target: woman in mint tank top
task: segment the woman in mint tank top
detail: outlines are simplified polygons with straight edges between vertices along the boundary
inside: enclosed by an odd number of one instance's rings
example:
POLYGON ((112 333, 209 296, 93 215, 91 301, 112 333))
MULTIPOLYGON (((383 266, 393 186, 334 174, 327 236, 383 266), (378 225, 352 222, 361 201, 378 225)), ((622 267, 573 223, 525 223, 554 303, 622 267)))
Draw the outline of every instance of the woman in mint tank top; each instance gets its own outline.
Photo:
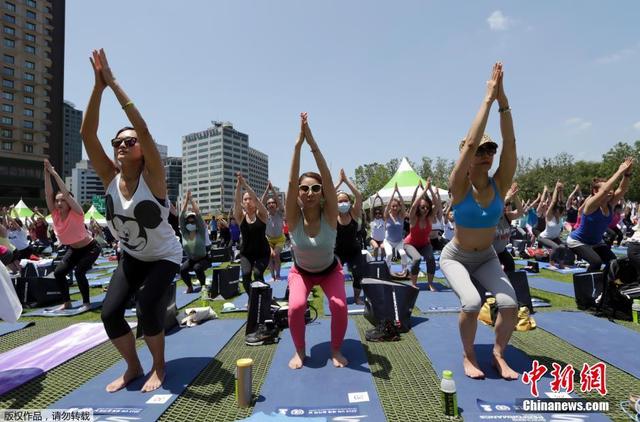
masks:
POLYGON ((293 250, 294 264, 288 275, 289 295, 289 307, 288 314, 289 326, 295 349, 294 355, 288 364, 291 369, 298 369, 302 367, 306 356, 305 333, 305 313, 307 305, 307 298, 314 285, 320 285, 328 299, 331 315, 331 356, 334 367, 345 367, 349 361, 340 353, 347 326, 346 295, 342 268, 334 254, 338 213, 338 201, 331 174, 307 123, 307 113, 301 113, 301 130, 295 145, 286 200, 286 212, 293 250), (320 173, 307 172, 300 175, 300 152, 305 139, 311 150, 320 173))
POLYGON ((613 208, 624 196, 628 189, 632 173, 633 159, 628 157, 624 162, 620 164, 619 168, 608 180, 597 178, 593 179, 590 196, 585 199, 578 227, 572 231, 567 239, 567 246, 580 258, 585 260, 589 263, 588 272, 600 271, 603 263, 605 264, 604 271, 606 275, 610 261, 617 258, 608 245, 603 242, 603 235, 613 217, 613 208), (620 183, 614 192, 613 188, 619 179, 620 183))
POLYGON ((456 224, 455 235, 442 251, 440 265, 445 276, 460 299, 462 311, 459 315, 460 334, 463 346, 463 365, 466 376, 480 380, 485 377, 485 371, 493 371, 492 367, 480 367, 478 361, 490 361, 500 377, 514 381, 519 375, 505 361, 504 352, 517 322, 517 301, 514 290, 502 268, 496 252, 492 247, 498 222, 504 211, 504 197, 511 185, 517 163, 515 136, 508 101, 503 88, 503 69, 501 63, 496 63, 493 68, 484 99, 467 135, 459 147, 460 155, 449 178, 452 208, 456 224), (476 359, 474 344, 478 316, 483 299, 471 280, 471 276, 496 297, 498 314, 495 330, 496 336, 491 359, 476 359), (499 106, 500 125, 503 144, 499 166, 493 177, 488 176, 498 147, 484 132, 492 105, 496 100, 499 106))

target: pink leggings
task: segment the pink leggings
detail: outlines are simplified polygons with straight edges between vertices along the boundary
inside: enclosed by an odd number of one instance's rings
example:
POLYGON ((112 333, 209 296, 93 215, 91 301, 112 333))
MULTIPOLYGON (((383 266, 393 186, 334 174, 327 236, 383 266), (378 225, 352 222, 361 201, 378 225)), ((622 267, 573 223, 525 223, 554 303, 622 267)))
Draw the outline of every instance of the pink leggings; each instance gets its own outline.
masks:
POLYGON ((294 344, 297 349, 305 349, 305 314, 308 296, 314 285, 320 285, 328 299, 331 312, 331 344, 332 350, 339 350, 343 342, 347 326, 347 311, 345 286, 343 270, 341 265, 337 265, 330 273, 321 275, 302 275, 294 265, 291 269, 288 276, 289 294, 289 305, 288 314, 289 326, 294 344))

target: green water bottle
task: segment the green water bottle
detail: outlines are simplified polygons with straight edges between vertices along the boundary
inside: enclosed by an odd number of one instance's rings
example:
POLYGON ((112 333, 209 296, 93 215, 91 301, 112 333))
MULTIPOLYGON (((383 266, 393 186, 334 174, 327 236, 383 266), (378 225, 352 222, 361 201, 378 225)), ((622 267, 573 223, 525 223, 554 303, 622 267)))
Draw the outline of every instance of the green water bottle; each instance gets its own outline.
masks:
POLYGON ((640 323, 640 299, 635 299, 633 300, 632 309, 632 314, 633 322, 636 323, 640 323))
POLYGON ((458 410, 456 390, 455 382, 453 379, 453 375, 452 371, 448 370, 444 370, 442 374, 441 387, 443 405, 444 415, 452 417, 456 417, 459 415, 458 410))

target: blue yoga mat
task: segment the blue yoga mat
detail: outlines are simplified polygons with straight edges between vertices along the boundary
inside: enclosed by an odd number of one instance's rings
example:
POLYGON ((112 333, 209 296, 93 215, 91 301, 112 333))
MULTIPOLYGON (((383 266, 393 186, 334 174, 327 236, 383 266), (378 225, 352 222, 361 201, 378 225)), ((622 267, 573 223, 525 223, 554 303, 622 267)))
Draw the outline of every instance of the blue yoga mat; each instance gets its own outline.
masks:
POLYGON ((545 278, 543 277, 529 277, 528 282, 530 287, 541 290, 566 296, 574 298, 575 296, 573 284, 545 278))
MULTIPOLYGON (((190 293, 186 293, 184 286, 177 286, 176 295, 176 308, 180 309, 196 300, 200 297, 200 287, 194 286, 194 292, 190 293)), ((136 309, 134 308, 132 309, 127 309, 125 312, 125 317, 136 317, 136 309)))
POLYGON ((18 322, 14 323, 0 322, 0 336, 14 332, 33 325, 36 324, 32 321, 28 322, 18 322))
MULTIPOLYGON (((351 314, 364 314, 364 305, 359 305, 355 303, 353 287, 352 283, 345 283, 345 287, 347 303, 348 313, 351 314)), ((323 300, 324 314, 330 317, 331 313, 328 300, 326 296, 323 291, 323 300)), ((365 298, 364 297, 362 291, 361 293, 361 299, 365 298)))
POLYGON ((285 332, 277 347, 271 365, 261 389, 260 396, 254 408, 254 414, 261 412, 268 414, 275 412, 291 417, 293 410, 301 410, 304 412, 293 412, 294 416, 325 416, 329 420, 340 417, 352 417, 348 420, 364 420, 356 416, 366 415, 366 421, 382 421, 386 420, 373 380, 366 355, 354 322, 349 320, 342 351, 350 364, 345 368, 334 368, 330 358, 330 319, 320 319, 306 326, 306 342, 309 355, 301 369, 293 370, 288 367, 288 363, 295 350, 290 334, 285 332), (333 409, 338 413, 327 413, 333 409))
MULTIPOLYGON (((538 262, 539 269, 544 269, 555 272, 563 274, 568 274, 581 273, 586 271, 586 268, 578 267, 566 267, 562 269, 556 268, 550 268, 550 264, 547 262, 538 262)), ((528 260, 515 260, 515 264, 523 265, 524 266, 528 265, 528 260)))
POLYGON ((433 292, 429 291, 420 291, 420 292, 416 301, 416 306, 424 313, 458 312, 461 310, 461 304, 459 299, 456 294, 452 291, 433 292))
POLYGON ((599 318, 585 312, 567 312, 553 311, 551 312, 537 313, 535 317, 538 326, 584 351, 608 363, 613 365, 637 378, 640 378, 640 360, 638 356, 638 345, 640 345, 640 333, 610 321, 604 318, 599 318))
POLYGON ((288 282, 285 278, 284 280, 273 281, 268 283, 272 288, 272 298, 276 298, 280 299, 285 297, 288 282))
POLYGON ((51 311, 55 308, 59 306, 59 305, 47 308, 41 308, 24 314, 24 316, 29 317, 37 316, 44 317, 74 316, 93 310, 100 308, 106 296, 106 293, 102 293, 98 295, 90 297, 91 305, 89 309, 80 309, 84 302, 81 300, 73 301, 70 309, 68 309, 57 311, 51 311))
POLYGON ((617 246, 610 249, 617 255, 627 255, 627 247, 625 246, 623 247, 617 246))
MULTIPOLYGON (((126 363, 122 360, 49 407, 53 409, 93 408, 95 414, 101 415, 134 417, 140 421, 156 421, 190 383, 211 361, 245 322, 234 318, 227 320, 212 320, 192 328, 183 328, 166 337, 165 355, 167 376, 161 388, 151 393, 141 393, 140 389, 146 380, 142 377, 134 381, 126 388, 115 393, 105 392, 105 386, 121 375, 126 370, 126 363), (153 401, 150 405, 147 401, 153 401)), ((138 352, 143 368, 147 371, 151 368, 152 360, 149 350, 143 346, 138 352)))
MULTIPOLYGON (((456 385, 458 405, 462 416, 466 421, 477 421, 487 416, 497 414, 505 416, 504 420, 508 420, 507 415, 517 415, 530 417, 534 420, 547 421, 556 420, 553 414, 517 413, 513 407, 517 398, 532 398, 529 385, 524 384, 521 380, 509 381, 501 379, 491 363, 493 345, 495 338, 492 328, 478 324, 475 349, 478 362, 486 376, 485 380, 474 380, 465 376, 462 364, 462 346, 459 338, 458 315, 431 315, 428 321, 413 326, 412 330, 429 358, 437 374, 441 376, 443 370, 452 370, 456 385), (500 411, 495 409, 496 404, 510 407, 512 411, 500 411), (483 409, 480 404, 492 408, 491 412, 483 409)), ((506 359, 514 370, 520 373, 531 370, 532 360, 519 349, 509 346, 505 353, 506 359)), ((539 398, 545 398, 547 392, 551 392, 550 382, 552 378, 548 371, 538 382, 539 398)), ((584 414, 587 421, 608 421, 609 419, 600 414, 584 414)))

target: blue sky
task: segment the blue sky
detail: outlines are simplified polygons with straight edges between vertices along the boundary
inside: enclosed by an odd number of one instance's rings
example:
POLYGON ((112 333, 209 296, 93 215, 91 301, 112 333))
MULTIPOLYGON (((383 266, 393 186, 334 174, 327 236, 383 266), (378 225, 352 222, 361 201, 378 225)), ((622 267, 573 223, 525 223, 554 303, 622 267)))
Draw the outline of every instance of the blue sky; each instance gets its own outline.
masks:
MULTIPOLYGON (((94 81, 88 57, 92 48, 104 47, 116 76, 140 108, 158 142, 168 145, 170 155, 181 155, 181 136, 210 126, 211 120, 232 121, 235 128, 250 135, 250 145, 269 154, 271 179, 276 186, 286 187, 293 145, 299 128, 298 112, 308 111, 313 132, 335 175, 342 166, 350 176, 358 165, 407 156, 416 161, 423 156, 456 158, 458 141, 465 135, 484 94, 486 81, 493 61, 502 60, 505 68, 505 88, 513 111, 519 154, 536 158, 569 152, 578 158, 596 160, 616 142, 640 139, 639 79, 640 39, 637 23, 640 4, 634 1, 603 2, 423 1, 270 1, 66 0, 65 98, 84 110, 94 81)), ((110 91, 103 100, 100 135, 104 145, 127 120, 110 91)), ((495 106, 487 131, 494 139, 499 139, 498 113, 495 106)), ((306 148, 302 160, 302 170, 315 167, 306 148)))

